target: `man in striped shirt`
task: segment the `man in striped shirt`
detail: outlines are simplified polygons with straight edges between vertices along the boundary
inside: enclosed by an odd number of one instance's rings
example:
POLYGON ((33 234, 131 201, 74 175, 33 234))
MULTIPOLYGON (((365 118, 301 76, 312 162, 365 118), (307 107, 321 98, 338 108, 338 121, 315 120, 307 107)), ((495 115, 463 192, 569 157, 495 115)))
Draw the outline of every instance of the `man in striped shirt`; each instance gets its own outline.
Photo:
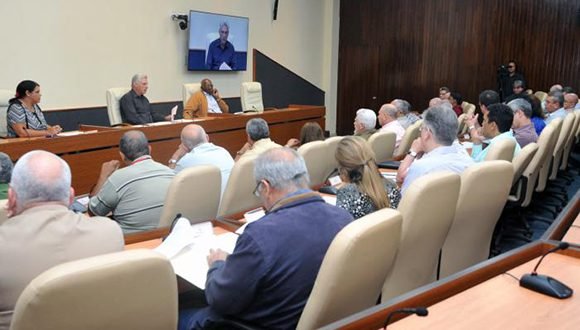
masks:
POLYGON ((107 162, 102 165, 101 173, 96 185, 90 195, 89 211, 95 215, 105 216, 111 213, 114 220, 118 222, 125 234, 157 228, 166 194, 169 185, 174 176, 174 171, 166 166, 154 161, 150 155, 151 148, 145 135, 141 132, 136 130, 125 133, 122 137, 119 145, 121 158, 126 166, 119 169, 120 163, 117 159, 107 162))

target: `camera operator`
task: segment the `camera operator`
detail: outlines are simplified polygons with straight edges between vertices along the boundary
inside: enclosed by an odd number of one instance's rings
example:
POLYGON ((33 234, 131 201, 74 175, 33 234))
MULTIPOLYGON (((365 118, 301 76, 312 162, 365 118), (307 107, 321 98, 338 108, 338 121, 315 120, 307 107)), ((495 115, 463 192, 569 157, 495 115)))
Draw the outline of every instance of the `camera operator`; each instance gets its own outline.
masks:
POLYGON ((524 78, 523 74, 517 71, 517 67, 516 62, 512 60, 513 61, 509 61, 508 66, 502 65, 498 68, 498 85, 500 96, 502 101, 514 94, 513 90, 514 82, 517 80, 521 81, 524 86, 527 85, 524 78))

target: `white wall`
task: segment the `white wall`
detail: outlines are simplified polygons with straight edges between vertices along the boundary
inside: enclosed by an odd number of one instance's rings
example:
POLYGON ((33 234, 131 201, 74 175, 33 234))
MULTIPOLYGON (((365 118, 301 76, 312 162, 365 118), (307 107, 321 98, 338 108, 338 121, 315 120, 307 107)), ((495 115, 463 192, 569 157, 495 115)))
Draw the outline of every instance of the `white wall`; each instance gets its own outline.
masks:
MULTIPOLYGON (((251 50, 256 48, 283 65, 327 92, 327 102, 335 102, 335 95, 329 95, 336 76, 336 64, 332 59, 338 43, 334 44, 333 33, 337 33, 337 0, 284 0, 279 2, 278 20, 272 21, 273 0, 223 0, 201 1, 167 0, 102 0, 38 0, 16 1, 1 0, 0 38, 3 46, 0 52, 0 89, 14 90, 19 80, 30 79, 39 82, 43 94, 42 105, 45 110, 105 105, 105 89, 112 87, 128 86, 132 75, 137 72, 148 73, 150 82, 148 96, 151 102, 175 101, 181 99, 181 83, 196 82, 208 76, 224 97, 238 97, 241 82, 251 80, 252 57, 251 50), (170 17, 171 13, 188 13, 190 9, 248 17, 250 21, 249 35, 248 72, 221 73, 188 72, 186 68, 187 44, 187 31, 181 31, 170 17)), ((334 113, 328 113, 329 119, 333 121, 334 113)))

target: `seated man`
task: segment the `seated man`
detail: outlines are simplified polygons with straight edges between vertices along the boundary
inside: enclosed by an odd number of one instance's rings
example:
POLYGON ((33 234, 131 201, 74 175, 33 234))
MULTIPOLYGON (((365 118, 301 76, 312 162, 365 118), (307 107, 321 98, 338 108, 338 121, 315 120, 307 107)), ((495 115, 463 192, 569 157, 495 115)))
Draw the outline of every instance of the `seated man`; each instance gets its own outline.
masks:
POLYGON ((376 132, 375 125, 376 127, 377 116, 373 110, 369 109, 362 108, 362 109, 357 110, 356 116, 354 122, 354 136, 358 136, 366 140, 368 140, 370 136, 376 132))
POLYGON ((444 86, 439 88, 439 98, 442 100, 447 100, 450 98, 451 94, 450 89, 447 87, 444 86))
POLYGON ((167 190, 175 172, 166 166, 156 162, 150 156, 150 148, 146 136, 140 131, 127 131, 121 138, 119 147, 121 159, 127 167, 119 169, 120 163, 117 159, 104 163, 98 181, 90 195, 92 196, 89 203, 89 211, 96 215, 105 216, 112 212, 113 219, 119 223, 125 234, 146 230, 154 229, 158 226, 167 190))
POLYGON ((229 33, 229 26, 226 22, 222 22, 219 26, 218 32, 219 34, 219 38, 210 43, 207 52, 206 67, 210 70, 236 70, 237 66, 234 45, 228 41, 229 33))
POLYGON ((405 190, 418 178, 430 173, 444 171, 451 171, 460 174, 468 167, 474 163, 462 146, 454 142, 458 128, 457 116, 453 110, 446 106, 431 107, 423 113, 423 121, 419 137, 413 143, 410 150, 402 161, 398 170, 397 177, 397 182, 402 184, 401 193, 404 194, 405 190))
POLYGON ((577 94, 573 93, 568 93, 564 95, 564 109, 569 113, 573 112, 577 109, 578 101, 579 99, 577 94))
POLYGON ((247 142, 245 144, 237 153, 235 160, 236 162, 242 157, 256 156, 272 148, 282 147, 282 146, 272 141, 269 137, 270 136, 268 124, 264 119, 258 118, 253 118, 246 123, 247 142))
POLYGON ((221 172, 221 189, 222 195, 227 183, 231 170, 234 164, 234 160, 226 149, 209 142, 209 137, 201 126, 194 124, 190 124, 183 128, 181 135, 181 143, 178 149, 173 155, 169 161, 169 167, 174 169, 177 174, 183 169, 200 165, 213 165, 219 168, 221 172))
POLYGON ((511 130, 514 115, 510 107, 504 104, 497 103, 490 106, 489 105, 487 114, 484 114, 484 120, 482 126, 482 135, 480 135, 474 127, 475 121, 477 121, 477 115, 474 117, 467 120, 473 144, 471 156, 476 162, 480 162, 484 161, 490 148, 496 143, 504 139, 511 139, 516 142, 514 156, 518 154, 521 149, 511 130), (482 144, 484 139, 489 139, 489 145, 484 150, 482 144))
POLYGON ((207 113, 226 113, 229 111, 229 107, 225 101, 220 96, 217 89, 214 89, 212 81, 206 78, 201 81, 201 89, 193 94, 186 103, 183 115, 184 119, 191 119, 197 117, 207 117, 207 113))
POLYGON ((109 219, 97 217, 91 218, 73 212, 68 209, 74 199, 74 191, 71 185, 71 171, 65 161, 53 154, 43 151, 31 151, 20 158, 14 167, 9 190, 8 209, 9 218, 0 227, 0 329, 8 329, 17 299, 30 281, 45 271, 61 263, 107 253, 122 251, 124 247, 123 235, 118 225, 109 219))
POLYGON ((512 127, 514 132, 515 137, 519 146, 523 148, 528 144, 537 141, 538 137, 537 133, 531 120, 532 112, 532 107, 530 103, 524 99, 520 98, 517 98, 507 104, 512 109, 514 116, 512 127))
POLYGON ((564 118, 567 114, 566 110, 563 108, 564 104, 564 97, 563 93, 558 91, 554 91, 549 93, 545 101, 546 103, 546 110, 548 114, 545 120, 546 126, 552 121, 557 118, 564 118))
POLYGON ((406 129, 410 126, 417 121, 421 119, 420 117, 411 112, 411 107, 410 103, 405 100, 400 99, 396 99, 391 102, 392 106, 393 105, 397 108, 398 112, 398 119, 403 127, 406 129))
POLYGON ((11 158, 6 154, 0 151, 0 200, 4 200, 8 198, 8 191, 13 165, 11 158))
POLYGON ((390 104, 384 104, 379 111, 378 117, 379 123, 382 127, 379 131, 382 132, 394 132, 396 135, 395 151, 396 151, 405 133, 405 130, 397 119, 397 111, 396 107, 390 104))
POLYGON ((266 152, 258 157, 255 162, 254 176, 257 183, 256 192, 267 211, 265 216, 249 225, 238 239, 233 253, 229 255, 220 250, 211 250, 207 259, 209 264, 205 292, 208 307, 184 311, 180 315, 179 329, 196 329, 208 327, 214 322, 224 317, 231 317, 266 329, 291 329, 295 328, 312 289, 324 256, 336 234, 353 219, 347 211, 328 204, 316 193, 308 189, 309 181, 305 162, 297 152, 289 148, 277 148, 266 152))
POLYGON ((148 89, 148 79, 147 75, 141 74, 135 74, 132 78, 131 85, 132 83, 132 89, 120 99, 119 103, 122 119, 124 123, 128 123, 134 125, 145 124, 160 121, 171 120, 171 115, 164 116, 160 113, 154 112, 149 101, 145 95, 148 89))

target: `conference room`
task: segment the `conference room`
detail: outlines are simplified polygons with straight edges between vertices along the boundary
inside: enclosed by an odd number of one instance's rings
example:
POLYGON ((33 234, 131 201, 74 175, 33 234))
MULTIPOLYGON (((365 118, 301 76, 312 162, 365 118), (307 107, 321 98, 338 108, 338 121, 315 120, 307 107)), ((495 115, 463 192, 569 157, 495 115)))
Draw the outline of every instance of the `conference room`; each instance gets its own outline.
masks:
MULTIPOLYGON (((579 30, 576 1, 520 3, 516 1, 412 1, 267 0, 194 2, 121 0, 111 4, 65 0, 57 4, 34 0, 24 3, 1 3, 0 10, 6 14, 1 24, 7 47, 0 57, 4 64, 0 81, 0 149, 10 159, 14 183, 0 174, 0 193, 6 189, 0 229, 28 212, 18 207, 18 182, 37 169, 41 179, 50 177, 49 163, 62 170, 64 201, 85 221, 93 214, 112 227, 122 211, 97 206, 114 185, 113 172, 155 162, 168 178, 149 185, 141 203, 156 209, 153 225, 145 230, 128 230, 122 225, 99 240, 115 246, 93 253, 60 260, 19 281, 20 292, 11 294, 8 305, 0 300, 0 329, 57 328, 139 328, 154 329, 197 328, 184 324, 185 311, 200 310, 194 300, 200 298, 226 316, 223 327, 254 326, 260 328, 315 328, 378 329, 385 326, 407 328, 477 327, 485 319, 487 327, 537 327, 566 328, 569 322, 530 313, 512 322, 508 306, 481 309, 473 290, 506 291, 494 301, 532 302, 538 310, 573 310, 576 296, 560 300, 520 287, 524 275, 532 271, 539 257, 566 241, 569 245, 544 258, 537 274, 548 275, 574 289, 579 244, 573 233, 578 214, 578 102, 580 50, 569 41, 579 30), (217 282, 243 249, 251 247, 260 223, 282 213, 297 202, 274 204, 282 186, 257 164, 275 165, 277 157, 302 160, 282 162, 278 171, 297 171, 290 178, 302 198, 325 202, 324 208, 348 210, 350 223, 327 238, 314 227, 324 247, 308 248, 307 235, 294 238, 283 259, 305 269, 308 281, 288 270, 285 285, 298 281, 301 287, 286 300, 274 289, 259 281, 253 294, 232 293, 227 300, 247 304, 220 309, 210 293, 217 282), (551 101, 564 116, 550 120, 530 145, 489 142, 497 135, 517 133, 517 127, 502 129, 500 111, 521 119, 525 111, 501 104, 515 93, 507 87, 517 78, 525 81, 522 97, 547 118, 553 118, 551 101), (230 165, 228 172, 204 165, 181 170, 180 160, 199 145, 187 146, 187 131, 194 129, 207 148, 220 149, 230 165), (447 148, 467 159, 462 170, 415 175, 434 148, 447 148), (452 119, 452 144, 439 127, 449 103, 439 89, 444 86, 463 101, 452 119), (160 252, 182 235, 188 247, 177 251, 182 261, 185 250, 202 262, 198 269, 160 252), (122 98, 128 96, 148 110, 145 122, 133 121, 122 98), (242 155, 266 140, 275 145, 292 147, 254 157, 242 155), (352 187, 349 197, 362 195, 371 212, 350 212, 345 186, 352 187), (482 135, 485 161, 476 162, 468 155, 482 143, 472 137, 482 135), (310 142, 300 134, 307 123, 324 132, 310 142), (367 126, 357 112, 369 108, 376 118, 367 126), (347 151, 361 151, 362 162, 351 167, 347 151), (497 94, 498 102, 489 103, 480 96, 488 90, 497 94), (217 248, 227 250, 232 258, 209 253, 217 248), (71 287, 46 287, 52 278, 71 287), (23 81, 34 81, 32 88, 17 89, 23 81), (82 268, 95 274, 83 279, 82 268), (102 309, 103 301, 119 301, 102 309), (470 313, 451 312, 460 306, 470 313), (397 136, 388 127, 399 125, 397 136), (13 323, 3 324, 7 312, 13 323), (359 183, 370 176, 375 183, 359 183), (147 139, 138 147, 140 133, 147 139), (461 321, 450 317, 463 313, 461 321)), ((0 274, 9 269, 14 279, 41 255, 32 254, 13 264, 16 252, 0 262, 0 274)), ((89 248, 79 236, 67 248, 89 248)), ((326 218, 323 211, 310 211, 304 219, 326 218)), ((253 288, 245 281, 232 281, 230 288, 253 288)), ((66 235, 53 240, 66 247, 66 235)), ((261 267, 241 263, 255 272, 261 267)))

